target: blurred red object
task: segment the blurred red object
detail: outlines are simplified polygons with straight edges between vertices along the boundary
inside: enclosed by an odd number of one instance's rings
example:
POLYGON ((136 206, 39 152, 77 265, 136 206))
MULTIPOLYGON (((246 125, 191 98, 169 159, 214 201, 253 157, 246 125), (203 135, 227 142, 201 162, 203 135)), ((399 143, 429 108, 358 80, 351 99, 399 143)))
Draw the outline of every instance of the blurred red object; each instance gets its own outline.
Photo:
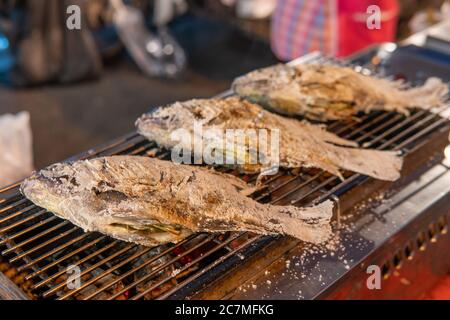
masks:
POLYGON ((429 292, 424 296, 424 299, 429 300, 450 300, 450 276, 447 276, 441 281, 429 292))
POLYGON ((371 45, 376 44, 395 41, 399 11, 399 5, 397 0, 361 0, 357 1, 349 0, 338 0, 338 25, 339 35, 337 56, 347 56, 371 45), (375 20, 378 8, 379 10, 381 19, 377 27, 375 20))
POLYGON ((399 5, 398 0, 318 0, 314 1, 300 0, 278 0, 272 21, 272 29, 271 42, 274 53, 282 60, 292 60, 313 51, 320 51, 326 55, 340 57, 347 56, 373 44, 395 41, 399 11, 399 5))

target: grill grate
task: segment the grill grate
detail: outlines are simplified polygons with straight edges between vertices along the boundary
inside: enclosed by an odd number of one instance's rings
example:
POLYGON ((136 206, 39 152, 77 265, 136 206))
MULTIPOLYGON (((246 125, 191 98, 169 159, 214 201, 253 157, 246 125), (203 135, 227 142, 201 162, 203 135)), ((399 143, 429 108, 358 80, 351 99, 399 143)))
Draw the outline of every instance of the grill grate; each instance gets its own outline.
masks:
MULTIPOLYGON (((19 183, 0 190, 0 245, 1 257, 22 274, 30 297, 50 299, 165 299, 178 292, 232 257, 244 259, 252 246, 258 246, 269 238, 245 232, 216 234, 195 234, 174 245, 166 245, 155 248, 148 248, 115 240, 98 233, 85 233, 79 228, 34 205, 19 194, 19 183), (81 286, 74 289, 69 289, 71 271, 80 271, 81 286)), ((392 112, 373 112, 347 123, 333 122, 327 128, 342 137, 359 142, 363 146, 383 150, 398 150, 407 154, 428 141, 432 133, 439 130, 449 130, 448 115, 450 107, 446 106, 431 112, 416 109, 409 117, 392 112)), ((346 172, 344 181, 325 172, 313 170, 282 171, 268 180, 253 196, 257 200, 265 203, 307 205, 329 199, 336 199, 367 177, 346 172)), ((168 152, 157 148, 156 144, 136 134, 132 133, 106 145, 71 159, 84 159, 93 157, 124 154, 167 158, 168 152)), ((254 181, 255 176, 243 176, 246 181, 254 181)))

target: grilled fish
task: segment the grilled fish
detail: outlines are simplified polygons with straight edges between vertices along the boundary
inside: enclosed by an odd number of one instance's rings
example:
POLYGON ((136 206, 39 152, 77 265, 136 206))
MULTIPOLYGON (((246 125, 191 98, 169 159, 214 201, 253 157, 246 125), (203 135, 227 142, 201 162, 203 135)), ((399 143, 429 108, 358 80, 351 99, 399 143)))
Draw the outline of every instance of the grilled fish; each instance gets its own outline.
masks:
POLYGON ((241 194, 239 190, 245 190, 247 185, 241 180, 230 175, 219 174, 205 168, 175 164, 171 162, 152 158, 133 156, 114 156, 67 163, 58 163, 40 171, 24 181, 21 186, 21 192, 34 203, 75 224, 87 231, 98 231, 115 238, 148 246, 154 246, 166 243, 179 241, 193 232, 249 231, 261 234, 285 234, 313 243, 324 242, 331 234, 330 221, 333 207, 332 202, 328 201, 311 208, 300 208, 292 206, 277 206, 261 204, 241 194))
POLYGON ((287 115, 299 115, 314 120, 322 121, 333 120, 341 120, 350 118, 359 112, 368 112, 372 110, 378 110, 395 111, 408 115, 410 108, 419 108, 428 109, 442 105, 448 94, 448 86, 436 78, 429 78, 423 86, 409 89, 400 81, 392 81, 364 75, 357 72, 350 68, 332 65, 302 64, 294 67, 281 64, 251 72, 234 80, 232 87, 236 94, 276 112, 287 115))
MULTIPOLYGON (((262 129, 270 131, 279 130, 279 166, 287 168, 314 167, 322 169, 342 178, 340 168, 364 174, 379 179, 392 181, 399 178, 403 160, 394 152, 359 149, 356 143, 339 137, 325 130, 320 126, 276 115, 265 110, 259 106, 235 97, 224 99, 192 100, 161 107, 150 113, 145 114, 137 120, 136 124, 138 132, 151 140, 157 142, 161 147, 172 149, 181 143, 170 134, 181 128, 193 137, 192 141, 196 139, 194 127, 194 123, 201 123, 203 130, 212 129, 262 129)), ((241 162, 236 161, 233 167, 245 173, 259 173, 267 169, 267 165, 260 162, 256 163, 249 161, 256 152, 250 148, 249 144, 245 144, 240 153, 241 162)), ((227 149, 220 140, 215 151, 226 154, 236 151, 227 149)), ((202 140, 203 150, 207 148, 215 138, 221 138, 213 136, 202 140)), ((198 149, 189 144, 182 146, 194 153, 199 153, 198 149)), ((266 149, 257 144, 258 152, 266 149)), ((201 158, 201 153, 195 155, 201 158)), ((273 156, 269 154, 266 158, 273 156)))

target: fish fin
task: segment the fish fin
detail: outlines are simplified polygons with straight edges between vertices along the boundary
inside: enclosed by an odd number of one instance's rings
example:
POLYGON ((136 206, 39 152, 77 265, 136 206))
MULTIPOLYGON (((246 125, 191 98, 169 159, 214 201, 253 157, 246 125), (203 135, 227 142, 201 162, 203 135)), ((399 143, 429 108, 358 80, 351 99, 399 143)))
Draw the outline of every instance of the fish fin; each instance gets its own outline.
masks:
POLYGON ((253 187, 249 187, 241 190, 238 192, 243 195, 248 197, 249 196, 262 189, 260 185, 257 185, 253 187))
POLYGON ((336 159, 336 164, 341 168, 369 176, 381 180, 394 181, 400 178, 400 172, 403 164, 403 160, 396 151, 384 151, 365 149, 344 148, 330 145, 330 150, 334 153, 333 158, 336 159))

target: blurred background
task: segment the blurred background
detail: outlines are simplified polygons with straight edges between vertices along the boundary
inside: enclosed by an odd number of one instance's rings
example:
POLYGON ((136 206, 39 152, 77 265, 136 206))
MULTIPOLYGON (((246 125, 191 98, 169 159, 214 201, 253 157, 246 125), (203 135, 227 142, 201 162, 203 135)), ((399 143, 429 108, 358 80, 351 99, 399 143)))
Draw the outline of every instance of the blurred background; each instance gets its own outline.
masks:
POLYGON ((23 146, 5 162, 14 162, 27 154, 32 160, 22 165, 26 173, 31 167, 40 168, 132 131, 137 117, 152 107, 179 100, 213 96, 227 89, 234 77, 251 70, 294 58, 310 51, 320 50, 330 55, 344 56, 363 46, 382 41, 398 41, 446 18, 449 4, 445 1, 426 0, 416 1, 373 1, 394 10, 390 20, 392 27, 389 32, 375 39, 364 39, 357 49, 347 46, 354 41, 355 34, 333 35, 325 39, 328 24, 334 14, 326 10, 333 1, 319 0, 317 7, 307 7, 302 0, 100 0, 15 0, 1 0, 0 7, 0 115, 15 114, 24 111, 29 113, 30 128, 26 128, 28 118, 22 114, 22 118, 3 122, 5 132, 11 133, 11 125, 16 122, 17 142, 23 146), (337 49, 332 37, 345 39, 347 43, 338 43, 347 50, 337 49))

